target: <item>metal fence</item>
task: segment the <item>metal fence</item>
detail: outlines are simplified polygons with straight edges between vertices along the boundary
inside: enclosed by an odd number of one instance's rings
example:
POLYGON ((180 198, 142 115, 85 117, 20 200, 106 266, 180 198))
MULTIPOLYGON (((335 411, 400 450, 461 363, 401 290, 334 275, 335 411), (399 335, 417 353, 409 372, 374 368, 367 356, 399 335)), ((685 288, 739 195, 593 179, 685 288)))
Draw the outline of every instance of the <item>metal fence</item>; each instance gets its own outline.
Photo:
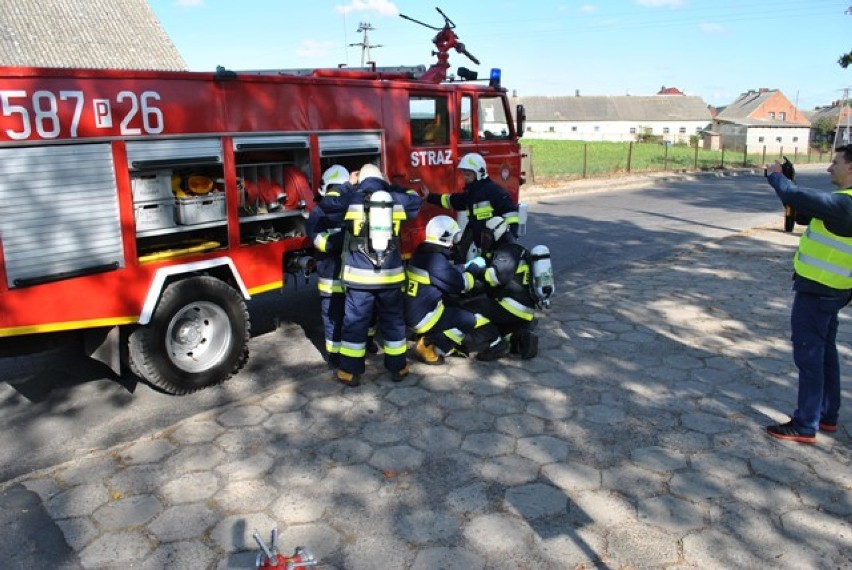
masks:
POLYGON ((757 150, 709 150, 692 146, 629 142, 625 143, 604 143, 573 141, 542 140, 524 141, 522 167, 529 182, 535 183, 537 177, 566 179, 599 177, 626 173, 674 171, 678 172, 743 168, 762 168, 768 163, 786 156, 795 164, 826 163, 831 159, 832 153, 795 147, 788 149, 769 150, 765 145, 757 150))

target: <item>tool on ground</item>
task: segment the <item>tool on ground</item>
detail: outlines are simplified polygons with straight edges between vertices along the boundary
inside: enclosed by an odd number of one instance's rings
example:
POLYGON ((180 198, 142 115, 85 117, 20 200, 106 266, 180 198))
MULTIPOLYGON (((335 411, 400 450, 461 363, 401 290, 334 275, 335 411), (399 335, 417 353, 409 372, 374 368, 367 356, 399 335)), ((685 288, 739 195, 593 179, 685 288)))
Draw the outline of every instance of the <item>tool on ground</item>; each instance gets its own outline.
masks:
POLYGON ((273 528, 271 532, 270 544, 267 545, 256 529, 252 535, 261 550, 256 559, 256 568, 270 570, 293 570, 297 568, 302 568, 316 566, 317 562, 316 557, 307 547, 301 546, 296 547, 292 556, 286 557, 278 553, 277 541, 278 537, 278 532, 277 528, 273 528))

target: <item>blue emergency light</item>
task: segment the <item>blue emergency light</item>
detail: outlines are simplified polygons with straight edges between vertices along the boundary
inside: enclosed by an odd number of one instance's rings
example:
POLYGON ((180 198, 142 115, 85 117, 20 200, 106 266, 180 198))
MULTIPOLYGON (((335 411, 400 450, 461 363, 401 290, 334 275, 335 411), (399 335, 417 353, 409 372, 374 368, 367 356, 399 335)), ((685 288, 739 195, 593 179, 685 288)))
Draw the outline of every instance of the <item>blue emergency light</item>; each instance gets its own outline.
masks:
POLYGON ((489 87, 500 88, 501 84, 501 70, 498 68, 491 68, 490 74, 489 87))

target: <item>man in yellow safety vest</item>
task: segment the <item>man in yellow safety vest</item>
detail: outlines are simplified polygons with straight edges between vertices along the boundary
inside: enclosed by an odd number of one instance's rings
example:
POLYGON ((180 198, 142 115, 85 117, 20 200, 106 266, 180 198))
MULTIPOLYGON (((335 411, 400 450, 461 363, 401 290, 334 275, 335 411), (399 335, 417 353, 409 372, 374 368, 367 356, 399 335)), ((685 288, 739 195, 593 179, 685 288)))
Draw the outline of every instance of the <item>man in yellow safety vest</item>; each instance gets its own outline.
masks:
POLYGON ((785 206, 792 206, 799 216, 810 217, 808 228, 801 237, 794 259, 793 302, 791 316, 793 355, 799 374, 797 407, 788 423, 767 426, 767 432, 775 438, 803 443, 815 443, 817 430, 832 432, 837 430, 841 394, 839 360, 836 344, 839 311, 852 299, 852 145, 838 147, 828 170, 832 183, 839 188, 835 193, 828 193, 801 189, 783 175, 780 161, 767 168, 768 181, 785 206))

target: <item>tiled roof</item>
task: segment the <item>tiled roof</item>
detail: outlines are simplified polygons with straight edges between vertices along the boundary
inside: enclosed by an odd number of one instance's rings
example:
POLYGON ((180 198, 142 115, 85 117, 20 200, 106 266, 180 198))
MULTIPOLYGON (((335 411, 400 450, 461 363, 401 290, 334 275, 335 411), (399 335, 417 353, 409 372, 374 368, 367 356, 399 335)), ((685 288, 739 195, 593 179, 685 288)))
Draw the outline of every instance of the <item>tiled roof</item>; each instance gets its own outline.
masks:
POLYGON ((0 0, 0 65, 67 68, 74 67, 163 70, 186 70, 186 64, 145 0, 0 0))
POLYGON ((827 118, 833 121, 846 120, 847 116, 852 116, 852 106, 844 105, 840 102, 836 102, 830 106, 822 107, 809 113, 809 117, 812 122, 823 118, 827 118))
POLYGON ((809 126, 809 119, 805 113, 796 113, 792 116, 788 116, 786 120, 751 117, 751 115, 780 91, 773 89, 761 89, 759 90, 751 90, 742 94, 733 102, 722 109, 716 117, 717 122, 726 123, 734 123, 746 126, 755 126, 789 128, 800 128, 809 126))
POLYGON ((664 121, 670 120, 711 121, 711 115, 707 105, 702 98, 695 96, 561 96, 547 97, 541 96, 519 97, 518 102, 524 105, 528 121, 664 121))
POLYGON ((775 90, 763 90, 757 91, 751 90, 742 94, 733 102, 724 107, 716 117, 720 120, 727 120, 739 122, 740 119, 746 119, 762 105, 778 92, 775 90))

